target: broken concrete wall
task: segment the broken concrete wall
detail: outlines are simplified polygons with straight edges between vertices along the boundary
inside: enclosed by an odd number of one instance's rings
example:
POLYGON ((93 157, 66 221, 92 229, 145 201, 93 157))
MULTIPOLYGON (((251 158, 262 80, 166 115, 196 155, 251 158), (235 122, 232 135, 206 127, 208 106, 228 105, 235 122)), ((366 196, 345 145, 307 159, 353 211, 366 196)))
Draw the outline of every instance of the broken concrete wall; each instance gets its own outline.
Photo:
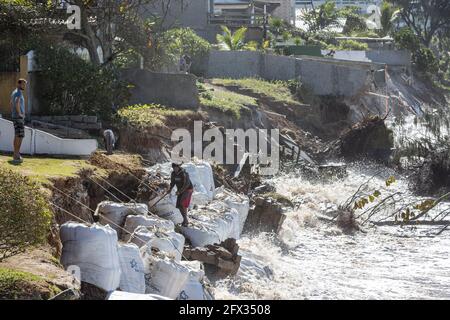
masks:
POLYGON ((121 72, 121 78, 134 87, 131 90, 131 96, 129 100, 129 104, 148 104, 155 103, 177 108, 197 108, 199 105, 198 90, 196 84, 196 76, 189 74, 163 73, 150 72, 146 70, 136 69, 126 69, 121 72))
MULTIPOLYGON (((341 60, 363 62, 383 63, 389 66, 402 66, 411 67, 411 52, 407 50, 369 50, 367 51, 336 51, 333 57, 334 59, 341 60)), ((323 50, 322 53, 327 54, 330 50, 323 50)))
POLYGON ((259 77, 269 80, 283 80, 300 79, 315 95, 326 95, 352 97, 366 90, 369 85, 374 82, 374 73, 385 69, 384 64, 378 64, 361 62, 357 63, 323 58, 316 58, 304 56, 294 57, 271 55, 250 51, 218 51, 212 50, 206 58, 196 64, 205 64, 199 69, 195 65, 193 69, 202 70, 201 75, 210 78, 232 78, 236 79, 250 77, 259 77))
POLYGON ((346 63, 327 60, 328 59, 306 59, 302 58, 297 60, 300 78, 303 84, 310 88, 315 95, 323 95, 344 96, 349 97, 354 96, 366 90, 373 81, 372 74, 372 70, 376 69, 370 64, 366 64, 362 63, 350 65, 346 63))

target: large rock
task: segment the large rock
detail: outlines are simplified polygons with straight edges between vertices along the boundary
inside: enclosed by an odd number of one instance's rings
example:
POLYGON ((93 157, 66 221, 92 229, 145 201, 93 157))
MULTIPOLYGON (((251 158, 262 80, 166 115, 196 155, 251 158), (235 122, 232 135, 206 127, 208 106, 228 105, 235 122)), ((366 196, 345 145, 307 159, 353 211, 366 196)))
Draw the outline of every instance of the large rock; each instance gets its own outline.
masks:
POLYGON ((207 271, 217 277, 222 278, 226 277, 230 275, 234 275, 238 272, 240 265, 241 257, 238 253, 239 247, 235 239, 228 239, 220 244, 208 245, 204 248, 200 247, 192 248, 185 247, 183 255, 187 260, 196 260, 205 263, 205 267, 207 271))
POLYGON ((271 198, 259 197, 255 199, 255 207, 249 211, 248 217, 245 224, 244 230, 249 231, 275 232, 278 233, 282 225, 286 218, 286 216, 283 212, 282 205, 271 198))

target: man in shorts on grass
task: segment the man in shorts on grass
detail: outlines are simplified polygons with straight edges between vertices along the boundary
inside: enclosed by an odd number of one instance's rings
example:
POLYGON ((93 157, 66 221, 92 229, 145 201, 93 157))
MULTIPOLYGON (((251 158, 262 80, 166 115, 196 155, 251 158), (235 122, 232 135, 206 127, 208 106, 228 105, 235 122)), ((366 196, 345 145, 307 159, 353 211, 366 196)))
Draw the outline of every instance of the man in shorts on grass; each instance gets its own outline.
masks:
POLYGON ((20 152, 21 145, 25 134, 25 128, 24 124, 25 118, 25 107, 23 91, 26 89, 27 80, 23 79, 18 80, 17 88, 12 92, 11 97, 11 114, 15 132, 15 135, 13 143, 14 154, 13 157, 13 163, 18 164, 23 162, 20 152))

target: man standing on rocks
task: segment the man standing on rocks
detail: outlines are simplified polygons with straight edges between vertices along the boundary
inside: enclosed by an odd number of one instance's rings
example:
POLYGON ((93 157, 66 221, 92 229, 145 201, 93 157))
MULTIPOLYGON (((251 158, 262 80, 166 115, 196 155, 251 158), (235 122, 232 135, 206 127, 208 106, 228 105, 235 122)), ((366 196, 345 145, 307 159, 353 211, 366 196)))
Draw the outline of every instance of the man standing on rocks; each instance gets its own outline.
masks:
POLYGON ((23 92, 26 88, 27 81, 24 79, 19 79, 17 87, 13 92, 12 91, 10 105, 11 103, 11 114, 15 132, 15 135, 13 143, 14 154, 13 157, 13 163, 18 164, 23 162, 20 152, 22 141, 25 135, 25 128, 24 124, 25 118, 25 108, 24 97, 23 92))
POLYGON ((168 193, 170 193, 174 186, 177 185, 177 201, 176 206, 180 211, 183 217, 183 221, 182 226, 187 227, 188 223, 187 211, 190 204, 191 199, 193 191, 193 185, 190 179, 189 175, 179 164, 173 163, 172 165, 173 171, 171 175, 171 180, 170 187, 168 193))

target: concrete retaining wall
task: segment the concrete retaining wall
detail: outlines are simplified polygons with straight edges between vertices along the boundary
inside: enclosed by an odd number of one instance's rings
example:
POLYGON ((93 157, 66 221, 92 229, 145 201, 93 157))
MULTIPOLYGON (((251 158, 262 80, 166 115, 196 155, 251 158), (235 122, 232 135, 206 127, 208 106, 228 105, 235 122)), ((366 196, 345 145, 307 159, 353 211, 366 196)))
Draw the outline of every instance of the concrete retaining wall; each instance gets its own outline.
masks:
POLYGON ((32 116, 30 120, 35 120, 48 123, 55 124, 61 126, 83 130, 98 130, 102 129, 102 124, 96 116, 72 115, 74 116, 32 116))
POLYGON ((199 105, 198 90, 196 84, 196 76, 189 74, 163 73, 157 73, 139 69, 127 69, 122 71, 121 75, 122 79, 133 85, 131 92, 130 104, 148 104, 155 103, 177 108, 197 108, 199 105))
MULTIPOLYGON (((389 66, 402 66, 411 67, 411 53, 406 50, 370 50, 368 51, 335 51, 334 59, 350 61, 367 62, 381 63, 386 64, 389 66)), ((321 53, 325 54, 330 51, 325 50, 321 53)))
MULTIPOLYGON (((25 129, 25 137, 22 144, 21 153, 26 154, 40 154, 59 155, 82 156, 87 156, 93 153, 99 147, 96 139, 62 139, 45 132, 27 127, 25 129)), ((13 152, 12 142, 13 144, 14 133, 13 122, 0 118, 0 151, 13 152)))
POLYGON ((353 96, 365 90, 373 81, 373 77, 374 73, 380 72, 384 73, 385 65, 376 63, 360 62, 357 63, 333 59, 306 56, 292 57, 265 54, 257 52, 243 51, 212 51, 207 58, 202 62, 207 67, 203 67, 203 76, 210 78, 233 78, 260 77, 269 80, 285 80, 298 79, 317 95, 353 96))

